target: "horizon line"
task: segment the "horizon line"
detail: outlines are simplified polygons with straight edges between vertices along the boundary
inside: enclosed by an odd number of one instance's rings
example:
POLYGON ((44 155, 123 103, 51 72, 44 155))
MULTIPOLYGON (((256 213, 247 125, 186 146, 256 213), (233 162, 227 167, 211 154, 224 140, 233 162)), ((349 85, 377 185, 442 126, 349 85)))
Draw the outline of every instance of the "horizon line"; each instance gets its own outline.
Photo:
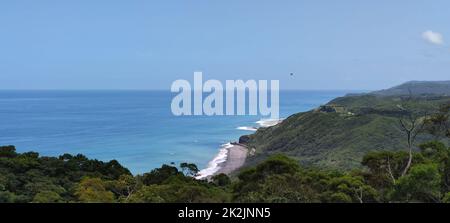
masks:
MULTIPOLYGON (((22 88, 1 89, 0 87, 0 91, 166 91, 170 92, 170 89, 141 89, 139 88, 135 89, 129 88, 131 89, 106 88, 104 89, 100 88, 96 89, 82 89, 78 88, 68 89, 63 89, 41 88, 28 88, 30 89, 22 88)), ((379 89, 297 89, 287 88, 285 89, 278 89, 281 91, 366 91, 381 90, 379 89)))

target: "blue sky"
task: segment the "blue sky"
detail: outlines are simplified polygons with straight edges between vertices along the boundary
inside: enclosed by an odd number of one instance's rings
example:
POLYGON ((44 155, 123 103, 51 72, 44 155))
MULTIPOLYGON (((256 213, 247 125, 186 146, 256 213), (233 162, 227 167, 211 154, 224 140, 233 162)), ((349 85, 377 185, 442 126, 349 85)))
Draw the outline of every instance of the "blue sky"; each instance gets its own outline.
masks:
POLYGON ((446 0, 379 0, 375 1, 343 0, 286 1, 240 0, 213 1, 209 0, 119 1, 95 1, 1 0, 0 8, 0 89, 169 89, 173 80, 182 79, 192 80, 194 71, 203 71, 205 79, 278 79, 283 89, 376 89, 389 87, 409 80, 437 80, 450 79, 450 1, 446 0), (293 77, 288 74, 295 73, 293 77))

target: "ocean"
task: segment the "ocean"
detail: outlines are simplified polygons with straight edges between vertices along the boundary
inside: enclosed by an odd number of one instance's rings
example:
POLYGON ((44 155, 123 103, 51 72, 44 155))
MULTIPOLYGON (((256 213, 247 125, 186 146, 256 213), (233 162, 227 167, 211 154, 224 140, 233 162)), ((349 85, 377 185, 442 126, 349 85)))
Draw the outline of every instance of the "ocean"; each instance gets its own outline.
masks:
MULTIPOLYGON (((163 164, 187 162, 197 164, 200 169, 210 167, 218 160, 223 159, 219 153, 221 147, 231 141, 236 141, 242 135, 251 133, 253 128, 264 124, 264 117, 258 116, 173 116, 170 106, 174 93, 162 91, 112 91, 107 90, 89 91, 29 90, 0 90, 0 145, 15 145, 18 152, 36 151, 43 156, 57 156, 65 153, 76 154, 81 153, 92 159, 107 161, 115 159, 135 174, 147 172, 163 164)), ((347 91, 280 91, 280 117, 284 118, 295 113, 312 109, 333 99, 351 92, 347 91)))

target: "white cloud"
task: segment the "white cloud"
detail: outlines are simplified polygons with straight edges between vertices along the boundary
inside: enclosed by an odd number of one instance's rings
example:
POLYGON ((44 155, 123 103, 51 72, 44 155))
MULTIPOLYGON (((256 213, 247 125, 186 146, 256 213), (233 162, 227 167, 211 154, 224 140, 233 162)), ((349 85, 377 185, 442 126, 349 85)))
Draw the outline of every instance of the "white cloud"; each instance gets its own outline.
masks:
POLYGON ((444 42, 442 34, 437 32, 434 32, 430 30, 429 30, 422 33, 422 38, 423 38, 430 43, 438 45, 442 45, 444 42))

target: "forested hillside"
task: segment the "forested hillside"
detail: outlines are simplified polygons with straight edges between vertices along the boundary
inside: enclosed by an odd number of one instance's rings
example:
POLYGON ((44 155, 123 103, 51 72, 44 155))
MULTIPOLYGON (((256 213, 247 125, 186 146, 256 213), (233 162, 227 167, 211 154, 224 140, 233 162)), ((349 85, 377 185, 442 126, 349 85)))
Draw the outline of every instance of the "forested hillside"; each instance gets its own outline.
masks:
MULTIPOLYGON (((442 112, 447 113, 450 102, 450 96, 443 94, 414 94, 381 96, 373 93, 353 95, 337 98, 318 108, 310 111, 292 115, 276 126, 260 129, 254 134, 240 138, 242 142, 255 149, 255 155, 248 159, 247 164, 252 165, 275 153, 282 153, 294 158, 304 165, 309 165, 346 170, 359 167, 363 156, 368 152, 384 150, 393 151, 403 151, 412 146, 416 152, 420 149, 416 146, 421 143, 438 138, 425 131, 425 123, 431 116, 442 112), (408 145, 408 136, 401 123, 408 124, 415 124, 414 132, 417 132, 412 145, 408 145)), ((411 90, 422 89, 422 85, 415 84, 411 90)), ((444 143, 449 143, 445 138, 444 143)))

